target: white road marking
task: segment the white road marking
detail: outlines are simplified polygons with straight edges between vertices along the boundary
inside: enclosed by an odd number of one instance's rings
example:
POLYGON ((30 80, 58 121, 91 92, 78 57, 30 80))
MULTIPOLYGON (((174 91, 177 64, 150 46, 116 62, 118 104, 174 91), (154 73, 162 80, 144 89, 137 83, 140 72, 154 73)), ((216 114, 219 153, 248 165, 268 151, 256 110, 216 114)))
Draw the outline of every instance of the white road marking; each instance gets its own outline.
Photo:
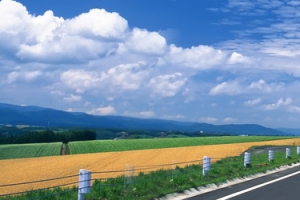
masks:
POLYGON ((293 173, 285 176, 268 182, 255 186, 252 187, 235 193, 226 196, 218 199, 216 200, 226 200, 237 196, 248 192, 265 186, 279 181, 290 177, 296 175, 300 173, 300 171, 293 173))

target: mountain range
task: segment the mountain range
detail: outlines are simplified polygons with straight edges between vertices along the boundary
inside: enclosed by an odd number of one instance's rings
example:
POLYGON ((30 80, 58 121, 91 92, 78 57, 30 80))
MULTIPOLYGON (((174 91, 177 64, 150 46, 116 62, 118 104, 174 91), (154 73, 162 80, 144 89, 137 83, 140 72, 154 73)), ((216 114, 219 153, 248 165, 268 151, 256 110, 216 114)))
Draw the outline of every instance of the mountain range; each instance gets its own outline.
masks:
POLYGON ((246 134, 251 135, 300 135, 300 130, 296 129, 274 129, 255 124, 241 124, 219 125, 214 125, 205 123, 189 122, 185 122, 157 119, 144 119, 120 116, 100 116, 85 114, 87 113, 70 112, 34 106, 22 106, 0 103, 0 124, 20 125, 24 125, 48 127, 74 127, 97 128, 115 128, 124 129, 147 130, 154 130, 169 131, 167 130, 188 132, 201 131, 208 133, 212 132, 215 133, 226 133, 238 135, 246 134))

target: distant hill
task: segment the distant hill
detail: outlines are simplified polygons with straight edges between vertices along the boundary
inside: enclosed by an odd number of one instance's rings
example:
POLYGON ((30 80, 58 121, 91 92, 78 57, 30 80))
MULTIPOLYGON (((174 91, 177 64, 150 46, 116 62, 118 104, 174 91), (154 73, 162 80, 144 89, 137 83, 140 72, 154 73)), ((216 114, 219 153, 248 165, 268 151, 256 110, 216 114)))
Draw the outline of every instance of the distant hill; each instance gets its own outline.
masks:
POLYGON ((0 124, 23 125, 40 126, 47 127, 48 125, 54 127, 75 127, 98 128, 114 128, 125 129, 148 130, 180 131, 189 132, 202 131, 208 133, 212 132, 215 133, 227 133, 239 135, 243 134, 256 135, 294 135, 285 131, 277 130, 254 124, 241 124, 237 125, 233 124, 229 125, 214 125, 205 123, 183 122, 169 120, 153 119, 144 119, 119 116, 101 116, 89 115, 85 113, 77 113, 68 112, 52 109, 33 106, 19 106, 0 103, 0 124))
POLYGON ((287 133, 292 134, 296 136, 299 136, 300 134, 300 129, 285 128, 278 128, 275 130, 279 130, 279 131, 287 133))
POLYGON ((46 110, 49 108, 45 108, 36 106, 21 106, 8 104, 2 103, 0 103, 0 108, 6 108, 15 110, 19 112, 30 112, 39 111, 46 110))

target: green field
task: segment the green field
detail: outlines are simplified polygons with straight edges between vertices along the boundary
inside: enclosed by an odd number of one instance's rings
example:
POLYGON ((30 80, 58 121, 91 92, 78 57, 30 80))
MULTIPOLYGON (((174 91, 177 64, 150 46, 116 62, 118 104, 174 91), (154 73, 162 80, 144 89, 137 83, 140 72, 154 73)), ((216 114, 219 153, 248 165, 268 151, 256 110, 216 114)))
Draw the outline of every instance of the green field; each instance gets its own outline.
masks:
MULTIPOLYGON (((112 152, 134 150, 154 149, 163 148, 194 146, 235 143, 248 142, 265 141, 292 138, 290 137, 266 136, 250 136, 246 137, 236 136, 226 136, 222 137, 208 137, 186 138, 171 138, 149 139, 142 139, 120 140, 99 140, 76 142, 69 142, 72 154, 92 153, 101 152, 112 152)), ((22 144, 0 145, 0 160, 6 159, 21 158, 39 157, 46 156, 51 156, 60 155, 61 143, 59 142, 57 143, 48 143, 26 144, 22 144)))
POLYGON ((250 142, 265 141, 292 138, 290 137, 268 136, 249 136, 245 137, 237 136, 225 136, 223 137, 208 137, 186 138, 172 138, 150 139, 146 139, 124 140, 98 140, 94 141, 74 142, 70 142, 70 145, 72 154, 90 153, 103 152, 111 152, 133 150, 153 149, 164 148, 180 147, 191 146, 211 145, 216 144, 226 144, 235 143, 250 142))
POLYGON ((48 143, 28 144, 22 144, 4 145, 0 145, 0 160, 2 159, 23 158, 36 157, 49 156, 60 155, 61 143, 59 142, 57 143, 48 143))

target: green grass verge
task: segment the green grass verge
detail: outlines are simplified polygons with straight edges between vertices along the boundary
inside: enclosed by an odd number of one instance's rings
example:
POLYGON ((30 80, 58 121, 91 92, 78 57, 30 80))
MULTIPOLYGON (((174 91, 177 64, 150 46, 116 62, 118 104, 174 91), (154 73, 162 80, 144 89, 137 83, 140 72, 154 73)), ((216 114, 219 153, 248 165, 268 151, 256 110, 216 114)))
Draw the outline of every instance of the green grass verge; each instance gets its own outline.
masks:
POLYGON ((266 141, 283 139, 287 139, 292 137, 267 136, 250 136, 246 137, 236 136, 226 136, 222 137, 206 137, 184 138, 167 138, 153 139, 123 140, 98 140, 92 141, 74 142, 70 142, 71 149, 73 154, 91 153, 102 152, 114 152, 118 151, 139 150, 149 149, 168 148, 176 147, 199 146, 203 145, 224 144, 250 142, 266 141))
POLYGON ((61 143, 38 143, 36 144, 22 144, 4 145, 0 145, 0 160, 2 159, 23 158, 36 157, 49 156, 60 155, 61 143))
MULTIPOLYGON (((132 180, 130 182, 123 176, 103 181, 97 180, 94 182, 90 193, 85 195, 86 200, 106 199, 119 200, 145 200, 152 199, 163 196, 170 193, 178 192, 182 192, 186 189, 199 187, 214 183, 218 185, 219 184, 238 177, 243 177, 261 172, 266 172, 267 170, 271 170, 283 165, 290 165, 299 162, 300 156, 296 154, 296 147, 291 149, 291 158, 285 158, 285 152, 274 152, 274 162, 269 162, 267 154, 259 154, 251 156, 251 165, 247 167, 244 167, 243 162, 243 156, 225 158, 212 164, 211 169, 206 176, 202 175, 202 165, 191 165, 184 168, 177 167, 172 170, 159 170, 146 174, 142 172, 132 180)), ((16 200, 35 199, 44 196, 50 196, 45 200, 70 199, 77 199, 77 188, 57 188, 53 190, 49 189, 29 192, 21 196, 16 196, 0 198, 2 200, 16 200)))

